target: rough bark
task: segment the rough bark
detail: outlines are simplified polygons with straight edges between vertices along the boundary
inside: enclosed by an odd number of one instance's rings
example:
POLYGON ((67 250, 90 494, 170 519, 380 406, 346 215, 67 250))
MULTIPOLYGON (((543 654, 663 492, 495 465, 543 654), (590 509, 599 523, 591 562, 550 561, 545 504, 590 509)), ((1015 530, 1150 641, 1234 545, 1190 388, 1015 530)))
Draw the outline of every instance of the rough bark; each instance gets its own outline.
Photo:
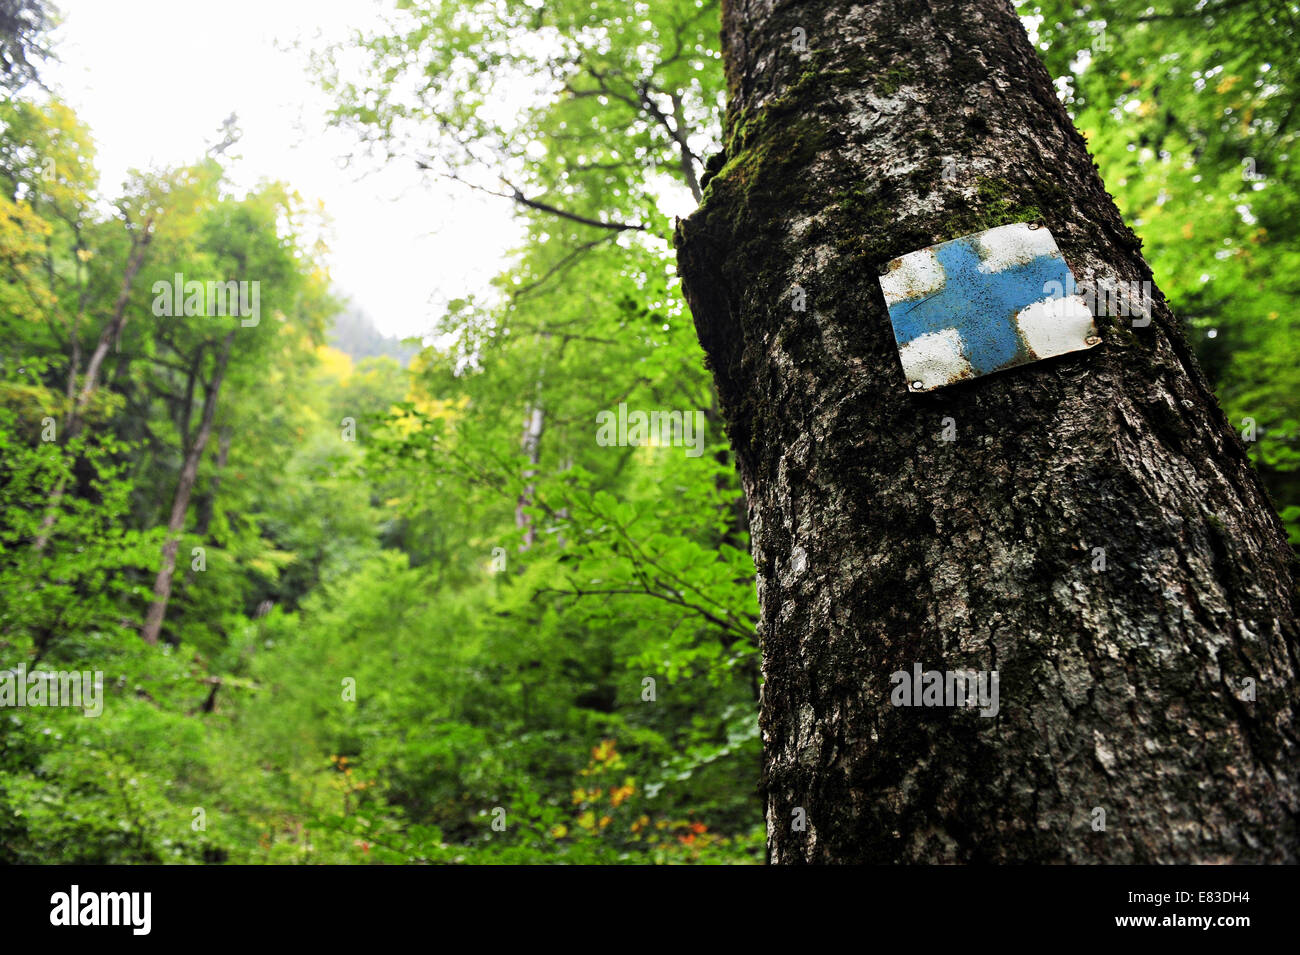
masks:
POLYGON ((1130 318, 1097 317, 1102 346, 922 394, 908 392, 876 274, 894 256, 1007 222, 1045 220, 1079 279, 1151 280, 1151 273, 1006 0, 927 0, 907 3, 723 1, 723 36, 729 99, 724 153, 709 162, 702 207, 677 230, 679 268, 718 387, 749 504, 766 684, 761 711, 770 859, 774 862, 1200 862, 1297 860, 1297 626, 1290 552, 1267 497, 1158 291, 1151 325, 1133 329, 1130 318), (915 665, 1000 672, 1000 712, 990 719, 968 709, 893 707, 889 676, 915 665), (792 308, 793 285, 807 290, 806 311, 792 308), (945 417, 956 425, 955 441, 941 441, 945 417), (806 30, 807 51, 794 49, 795 28, 806 30), (1092 569, 1100 546, 1107 569, 1092 569))
POLYGON ((152 646, 158 642, 170 598, 175 571, 176 558, 193 488, 197 478, 198 466, 211 434, 216 407, 233 344, 235 332, 231 330, 225 337, 217 358, 212 380, 206 384, 204 405, 199 427, 193 442, 186 451, 168 524, 168 535, 163 547, 163 560, 154 585, 154 597, 148 609, 142 633, 143 640, 152 646))

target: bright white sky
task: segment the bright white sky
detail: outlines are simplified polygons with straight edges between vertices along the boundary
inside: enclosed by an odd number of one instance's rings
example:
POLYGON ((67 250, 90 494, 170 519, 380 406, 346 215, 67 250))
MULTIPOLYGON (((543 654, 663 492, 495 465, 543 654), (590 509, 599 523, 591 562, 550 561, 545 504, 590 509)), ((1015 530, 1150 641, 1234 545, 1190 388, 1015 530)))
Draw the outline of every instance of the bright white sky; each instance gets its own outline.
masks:
POLYGON ((354 144, 346 132, 327 129, 324 117, 331 104, 307 72, 306 51, 377 24, 390 0, 56 0, 64 19, 58 50, 62 61, 45 74, 90 129, 97 143, 101 188, 115 195, 127 168, 192 162, 200 158, 228 114, 237 113, 244 138, 231 152, 241 157, 228 168, 235 183, 248 187, 265 178, 285 181, 310 201, 321 200, 333 220, 329 264, 336 287, 354 300, 386 335, 411 336, 429 332, 445 301, 481 289, 503 267, 505 251, 520 241, 509 203, 444 181, 424 182, 410 161, 397 161, 384 168, 362 157, 347 171, 340 164, 354 144), (290 49, 296 39, 307 49, 290 49))

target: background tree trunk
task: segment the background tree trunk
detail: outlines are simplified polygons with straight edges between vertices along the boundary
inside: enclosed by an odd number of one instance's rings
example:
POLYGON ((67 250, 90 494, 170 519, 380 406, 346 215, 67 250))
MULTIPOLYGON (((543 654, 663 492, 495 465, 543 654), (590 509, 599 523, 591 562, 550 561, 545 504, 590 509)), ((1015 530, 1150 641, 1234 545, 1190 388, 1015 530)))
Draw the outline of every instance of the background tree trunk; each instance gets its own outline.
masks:
MULTIPOLYGON (((97 389, 100 369, 112 345, 119 340, 128 317, 128 306, 133 285, 153 238, 154 217, 148 216, 139 235, 133 238, 119 293, 111 317, 102 330, 95 349, 91 355, 81 389, 77 393, 75 386, 80 350, 75 323, 70 336, 72 347, 68 385, 69 404, 64 425, 64 440, 68 441, 79 433, 84 421, 84 413, 97 389)), ((66 489, 66 480, 60 480, 51 494, 46 513, 33 543, 34 552, 42 553, 47 545, 66 489)))
POLYGON ((205 400, 199 428, 192 444, 187 450, 179 478, 168 526, 168 535, 163 548, 163 560, 154 585, 154 597, 148 609, 142 633, 143 641, 152 645, 158 642, 171 593, 177 554, 192 491, 197 478, 198 466, 211 434, 216 407, 233 344, 235 332, 230 330, 225 337, 217 358, 212 380, 206 386, 205 400))
POLYGON ((702 207, 678 228, 679 265, 700 338, 709 356, 748 497, 766 676, 762 713, 770 859, 775 862, 1146 862, 1297 860, 1296 620, 1289 548, 1261 486, 1159 292, 1150 326, 1134 329, 1129 318, 1097 318, 1103 345, 922 395, 908 392, 876 275, 892 257, 999 224, 1044 219, 1081 283, 1107 274, 1127 283, 1152 278, 1012 8, 1003 0, 927 0, 905 3, 724 1, 723 30, 729 97, 724 153, 708 164, 702 207), (923 667, 1000 671, 1000 713, 891 706, 889 675, 923 667), (791 307, 794 285, 807 291, 806 311, 791 307), (940 440, 945 418, 954 419, 955 441, 940 440))
MULTIPOLYGON (((545 412, 539 405, 529 405, 526 410, 522 441, 522 448, 530 463, 536 466, 540 459, 540 442, 544 428, 545 412)), ((535 486, 530 484, 526 486, 516 502, 515 517, 516 526, 525 530, 520 550, 529 550, 536 541, 536 527, 526 508, 532 504, 535 486)), ((527 479, 536 475, 536 470, 526 470, 523 475, 527 479)))

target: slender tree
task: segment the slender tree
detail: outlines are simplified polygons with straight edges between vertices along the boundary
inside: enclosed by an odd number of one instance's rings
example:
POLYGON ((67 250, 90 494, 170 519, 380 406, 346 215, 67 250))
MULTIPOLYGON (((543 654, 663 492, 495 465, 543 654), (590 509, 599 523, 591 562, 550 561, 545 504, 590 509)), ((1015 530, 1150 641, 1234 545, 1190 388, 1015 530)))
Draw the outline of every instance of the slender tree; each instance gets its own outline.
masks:
MULTIPOLYGON (((101 368, 110 350, 120 339, 129 315, 128 309, 134 284, 154 235, 155 215, 148 215, 139 230, 132 234, 129 254, 112 314, 103 327, 95 348, 91 354, 80 389, 75 388, 80 359, 80 346, 75 324, 70 339, 71 356, 69 364, 67 391, 70 400, 65 419, 65 436, 75 437, 82 428, 87 407, 99 388, 101 368)), ((47 547, 66 489, 66 482, 61 480, 52 491, 46 515, 33 542, 33 549, 39 553, 47 547)))
POLYGON ((186 448, 167 528, 168 535, 164 544, 162 564, 156 577, 153 594, 142 631, 142 638, 147 643, 156 645, 160 636, 171 594, 180 539, 184 528, 192 493, 198 474, 198 468, 212 431, 218 402, 236 334, 232 329, 223 338, 211 378, 204 382, 205 399, 198 429, 186 448))
POLYGON ((722 4, 728 99, 724 152, 707 164, 701 208, 678 226, 678 262, 701 342, 707 352, 748 496, 766 678, 761 714, 770 859, 774 862, 1292 862, 1298 858, 1297 623, 1290 553, 1274 511, 1159 292, 1146 320, 1099 315, 1100 347, 921 394, 908 391, 876 274, 897 255, 1007 222, 1045 221, 1081 282, 1150 282, 1151 274, 1007 0, 928 0, 924 3, 734 0, 722 4), (989 718, 970 708, 894 706, 891 674, 924 669, 999 671, 999 709, 989 718))

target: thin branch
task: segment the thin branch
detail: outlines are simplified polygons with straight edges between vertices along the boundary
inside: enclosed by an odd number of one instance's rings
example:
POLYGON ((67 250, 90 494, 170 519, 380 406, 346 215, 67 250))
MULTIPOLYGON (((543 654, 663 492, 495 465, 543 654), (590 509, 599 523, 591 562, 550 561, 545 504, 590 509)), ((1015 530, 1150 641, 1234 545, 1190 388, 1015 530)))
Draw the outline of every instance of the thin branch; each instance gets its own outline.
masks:
POLYGON ((648 231, 648 227, 642 224, 611 222, 601 221, 562 209, 545 202, 525 196, 521 190, 506 180, 501 179, 510 192, 500 192, 466 180, 454 173, 446 172, 439 172, 423 161, 417 159, 417 167, 463 184, 474 190, 501 198, 510 199, 520 205, 538 211, 545 212, 576 223, 605 229, 614 232, 639 231, 648 231))
POLYGON ((597 246, 615 237, 616 233, 611 233, 591 241, 569 252, 539 278, 513 293, 512 298, 516 301, 536 289, 557 273, 568 268, 572 264, 582 255, 597 246))

